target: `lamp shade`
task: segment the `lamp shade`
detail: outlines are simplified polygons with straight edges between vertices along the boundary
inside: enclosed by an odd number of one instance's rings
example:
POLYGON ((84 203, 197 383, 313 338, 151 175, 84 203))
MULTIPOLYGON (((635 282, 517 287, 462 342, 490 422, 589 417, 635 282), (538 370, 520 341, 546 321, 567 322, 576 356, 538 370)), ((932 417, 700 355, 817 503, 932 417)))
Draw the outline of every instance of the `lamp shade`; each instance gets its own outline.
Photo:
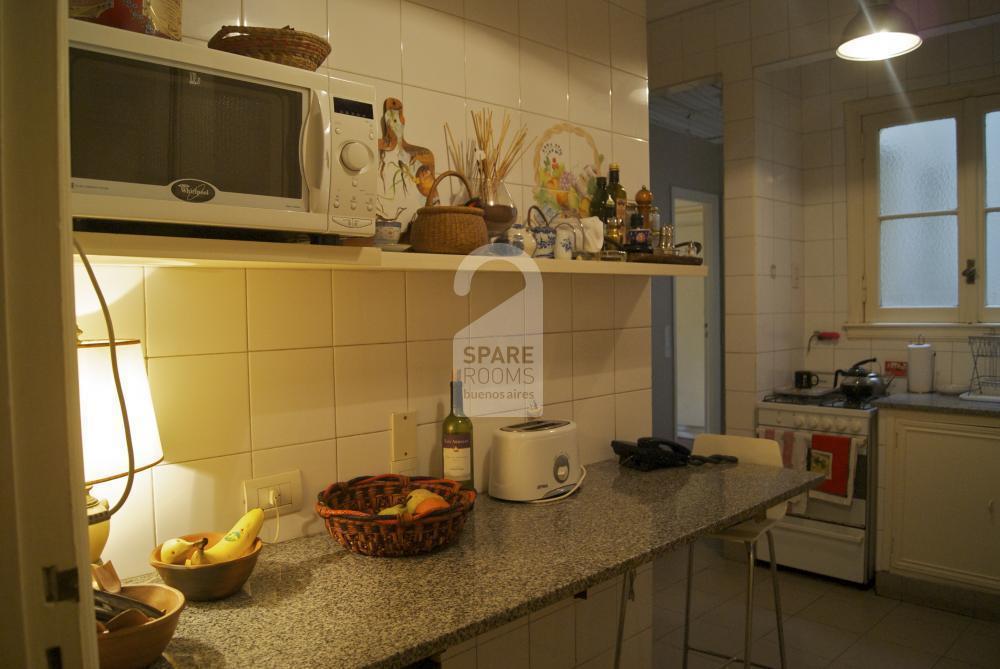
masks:
MULTIPOLYGON (((86 484, 91 485, 127 475, 129 470, 127 448, 121 410, 111 365, 109 341, 85 341, 78 344, 78 365, 82 435, 86 484)), ((138 340, 116 341, 118 366, 131 431, 134 455, 134 470, 139 471, 151 467, 161 461, 163 457, 141 345, 138 340)))
POLYGON ((845 28, 840 45, 837 50, 837 56, 843 59, 858 61, 874 61, 890 59, 917 49, 922 43, 911 18, 891 3, 863 7, 845 28))

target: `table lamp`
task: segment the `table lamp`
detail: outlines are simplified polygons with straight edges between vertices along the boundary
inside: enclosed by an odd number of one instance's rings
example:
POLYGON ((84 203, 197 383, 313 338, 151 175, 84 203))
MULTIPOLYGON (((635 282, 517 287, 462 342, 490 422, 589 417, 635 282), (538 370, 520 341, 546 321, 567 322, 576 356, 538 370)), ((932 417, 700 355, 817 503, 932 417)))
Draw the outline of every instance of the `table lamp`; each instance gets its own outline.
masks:
MULTIPOLYGON (((110 532, 107 500, 97 500, 90 493, 92 486, 129 475, 129 461, 122 413, 111 364, 110 341, 80 341, 77 348, 82 435, 87 502, 90 560, 98 564, 110 532)), ((160 462, 163 457, 141 343, 137 340, 116 340, 115 345, 123 394, 131 434, 134 457, 133 472, 140 472, 160 462)))

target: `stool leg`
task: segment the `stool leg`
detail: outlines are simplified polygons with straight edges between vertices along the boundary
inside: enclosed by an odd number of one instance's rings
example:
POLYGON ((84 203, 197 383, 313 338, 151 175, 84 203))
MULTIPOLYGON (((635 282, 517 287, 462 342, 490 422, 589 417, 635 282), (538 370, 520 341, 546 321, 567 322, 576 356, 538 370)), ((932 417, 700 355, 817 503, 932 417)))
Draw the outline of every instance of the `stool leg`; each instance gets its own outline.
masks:
POLYGON ((752 621, 753 599, 753 579, 755 564, 755 541, 745 542, 748 560, 745 631, 744 652, 744 665, 745 669, 751 668, 752 643, 752 621))
POLYGON ((691 603, 692 593, 694 546, 693 541, 688 547, 686 594, 684 630, 683 663, 683 669, 687 669, 688 664, 690 626, 691 603))
POLYGON ((770 566, 773 585, 774 600, 779 646, 781 669, 786 669, 786 656, 780 598, 775 550, 772 532, 769 529, 766 533, 770 560, 770 566))

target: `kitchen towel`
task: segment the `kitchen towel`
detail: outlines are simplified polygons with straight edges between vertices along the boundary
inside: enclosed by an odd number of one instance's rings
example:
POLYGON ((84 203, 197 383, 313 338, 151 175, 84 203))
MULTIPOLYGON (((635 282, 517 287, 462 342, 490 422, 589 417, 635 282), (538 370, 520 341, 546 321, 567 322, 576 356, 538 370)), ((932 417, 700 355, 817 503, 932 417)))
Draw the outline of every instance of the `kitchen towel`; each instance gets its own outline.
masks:
MULTIPOLYGON (((757 427, 757 437, 777 441, 781 449, 783 464, 785 468, 801 471, 806 471, 808 459, 808 433, 802 433, 766 427, 757 427)), ((789 500, 788 513, 804 514, 807 508, 808 498, 807 494, 803 493, 789 500)))
POLYGON ((932 391, 933 385, 935 354, 932 344, 922 343, 912 343, 907 346, 908 362, 907 367, 908 391, 912 393, 927 393, 932 391))
POLYGON ((849 437, 823 434, 814 434, 811 438, 809 461, 809 470, 825 474, 825 481, 817 488, 809 491, 809 497, 847 506, 853 501, 855 471, 856 467, 857 444, 855 440, 849 437))
POLYGON ((583 251, 590 253, 597 253, 602 250, 604 241, 604 224, 599 218, 592 216, 581 219, 584 230, 583 251))

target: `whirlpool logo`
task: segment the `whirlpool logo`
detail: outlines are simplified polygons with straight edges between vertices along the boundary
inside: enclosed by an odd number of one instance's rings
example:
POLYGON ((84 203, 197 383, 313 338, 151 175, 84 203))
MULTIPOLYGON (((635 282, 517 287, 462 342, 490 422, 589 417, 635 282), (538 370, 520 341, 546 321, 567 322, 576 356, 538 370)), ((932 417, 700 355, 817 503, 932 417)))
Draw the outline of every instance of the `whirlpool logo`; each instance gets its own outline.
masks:
POLYGON ((206 182, 195 179, 184 179, 174 182, 171 186, 171 191, 174 196, 181 200, 194 203, 206 202, 214 198, 216 193, 215 187, 206 182))

